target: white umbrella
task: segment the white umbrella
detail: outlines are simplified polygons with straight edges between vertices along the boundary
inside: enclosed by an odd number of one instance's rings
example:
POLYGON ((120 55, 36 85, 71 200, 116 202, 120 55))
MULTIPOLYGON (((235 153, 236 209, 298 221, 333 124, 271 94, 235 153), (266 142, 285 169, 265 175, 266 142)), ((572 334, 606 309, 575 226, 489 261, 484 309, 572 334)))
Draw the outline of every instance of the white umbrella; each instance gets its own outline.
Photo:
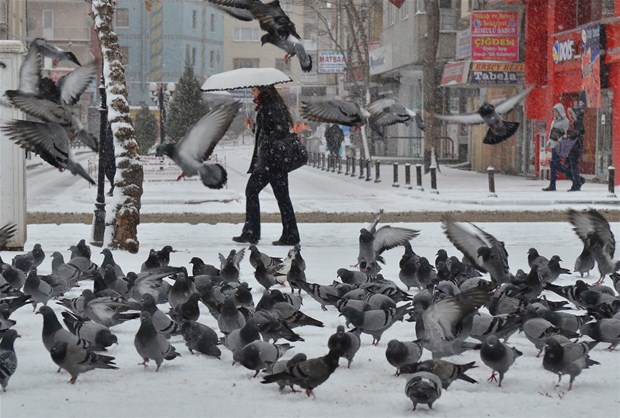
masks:
POLYGON ((204 91, 210 91, 233 90, 237 89, 250 88, 254 86, 264 86, 277 84, 291 82, 291 78, 279 70, 270 68, 242 68, 228 71, 212 75, 205 81, 201 88, 204 91))

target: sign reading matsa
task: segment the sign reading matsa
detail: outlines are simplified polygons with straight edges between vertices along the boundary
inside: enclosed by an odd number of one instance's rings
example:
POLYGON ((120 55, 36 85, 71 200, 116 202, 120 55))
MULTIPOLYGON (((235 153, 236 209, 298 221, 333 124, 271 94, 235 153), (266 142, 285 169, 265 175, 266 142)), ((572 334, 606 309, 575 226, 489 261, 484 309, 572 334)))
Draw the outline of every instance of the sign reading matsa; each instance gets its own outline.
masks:
POLYGON ((317 73, 344 73, 346 66, 345 60, 343 54, 337 51, 318 51, 318 66, 317 73))
POLYGON ((472 53, 472 60, 507 61, 518 61, 519 57, 518 28, 518 12, 514 11, 472 11, 471 31, 472 53))

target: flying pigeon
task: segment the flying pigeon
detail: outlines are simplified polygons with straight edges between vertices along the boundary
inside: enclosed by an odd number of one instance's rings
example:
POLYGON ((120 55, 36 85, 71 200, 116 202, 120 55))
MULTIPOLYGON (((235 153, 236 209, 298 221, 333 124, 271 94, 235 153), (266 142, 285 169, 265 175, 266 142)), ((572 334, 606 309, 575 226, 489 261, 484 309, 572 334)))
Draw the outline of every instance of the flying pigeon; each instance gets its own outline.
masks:
POLYGON ((504 375, 512 365, 517 357, 521 356, 523 353, 513 347, 510 347, 500 341, 496 335, 492 334, 487 337, 484 341, 481 348, 480 353, 481 360, 494 371, 488 381, 498 381, 498 386, 501 387, 504 375), (499 381, 496 376, 496 372, 499 372, 499 381))
POLYGON ((355 103, 340 99, 330 98, 323 98, 321 99, 315 99, 306 101, 302 101, 301 114, 307 120, 325 123, 335 123, 353 127, 367 124, 370 113, 363 107, 355 103))
POLYGON ((208 163, 204 161, 209 158, 217 144, 223 136, 241 107, 240 102, 236 101, 230 103, 224 103, 215 107, 192 127, 181 140, 175 143, 167 143, 159 145, 155 154, 159 156, 165 155, 171 158, 183 171, 186 176, 199 175, 204 185, 210 188, 219 189, 225 185, 227 180, 227 174, 224 168, 218 163, 208 163))
POLYGON ((470 223, 471 228, 466 228, 463 223, 455 222, 450 216, 445 215, 442 220, 442 226, 448 239, 452 242, 477 269, 484 273, 488 272, 494 285, 497 286, 510 281, 512 277, 508 264, 508 255, 505 249, 504 243, 475 225, 470 223))
POLYGON ((583 212, 579 212, 569 208, 568 213, 569 221, 573 226, 575 232, 585 245, 587 244, 598 267, 601 278, 594 284, 601 284, 606 276, 619 270, 620 268, 620 260, 614 260, 615 246, 615 239, 608 222, 602 214, 595 209, 590 209, 583 212))
POLYGON ((419 235, 419 231, 411 229, 398 227, 392 227, 388 225, 383 226, 377 229, 377 225, 379 222, 384 210, 381 210, 371 225, 369 229, 363 228, 360 230, 358 264, 360 271, 376 271, 377 266, 377 262, 386 263, 381 255, 386 250, 403 245, 415 237, 419 235))
POLYGON ((78 346, 72 345, 64 341, 56 341, 50 350, 50 354, 53 361, 61 368, 67 371, 72 376, 68 383, 75 384, 79 374, 98 368, 103 369, 118 369, 114 362, 115 358, 110 356, 95 353, 78 346))
POLYGON ((449 115, 433 114, 436 118, 454 123, 469 124, 478 124, 485 123, 490 127, 482 143, 493 145, 498 144, 509 138, 515 133, 519 126, 519 122, 510 122, 503 120, 500 116, 508 113, 523 99, 530 93, 534 86, 531 86, 522 92, 495 105, 485 102, 482 104, 476 112, 456 115, 449 115))
POLYGON ((36 48, 38 52, 47 57, 60 61, 67 60, 72 62, 80 66, 81 65, 74 53, 70 51, 66 51, 57 46, 50 44, 46 39, 42 38, 36 38, 31 42, 30 47, 36 48))
POLYGON ((272 1, 268 3, 263 3, 259 0, 209 0, 209 2, 225 12, 238 19, 244 21, 258 20, 261 29, 268 33, 261 37, 261 44, 271 43, 286 52, 285 58, 285 62, 288 63, 291 57, 296 55, 299 59, 301 67, 304 72, 309 72, 312 68, 312 61, 310 56, 306 53, 300 36, 297 32, 294 24, 281 8, 279 1, 272 1))
POLYGON ((266 376, 261 383, 284 382, 289 385, 297 385, 305 389, 307 396, 312 395, 314 389, 323 383, 328 379, 338 366, 338 361, 341 353, 335 350, 330 350, 327 355, 321 357, 309 359, 295 364, 287 368, 282 372, 266 376))
POLYGON ((441 395, 441 380, 435 374, 428 372, 422 371, 413 374, 408 380, 405 389, 406 396, 413 402, 413 410, 415 411, 418 403, 428 404, 429 409, 432 409, 433 404, 441 395))
POLYGON ((406 107, 394 99, 388 98, 384 98, 375 101, 369 104, 366 109, 370 114, 376 124, 380 126, 389 126, 398 123, 403 123, 408 125, 410 121, 414 120, 418 128, 423 131, 425 130, 425 125, 420 114, 406 107))
POLYGON ((5 393, 10 378, 15 372, 18 364, 16 355, 14 349, 14 340, 19 337, 18 333, 14 330, 10 329, 5 331, 0 342, 0 385, 5 393))

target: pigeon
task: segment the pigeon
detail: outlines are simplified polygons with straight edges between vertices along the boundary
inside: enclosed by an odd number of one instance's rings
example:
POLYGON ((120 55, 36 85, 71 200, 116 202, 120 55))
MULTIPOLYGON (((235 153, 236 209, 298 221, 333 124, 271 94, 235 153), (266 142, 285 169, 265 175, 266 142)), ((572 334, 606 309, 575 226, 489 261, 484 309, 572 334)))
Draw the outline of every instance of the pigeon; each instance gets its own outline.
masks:
POLYGON ((592 250, 590 246, 590 240, 583 240, 583 247, 582 251, 578 256, 575 261, 574 266, 574 271, 579 273, 582 279, 584 276, 584 274, 590 275, 590 271, 594 268, 596 263, 592 253, 592 250))
POLYGON ((17 231, 17 225, 12 223, 10 223, 0 227, 0 250, 4 250, 7 242, 12 238, 17 231))
POLYGON ((523 353, 513 347, 510 347, 500 341, 497 335, 491 334, 485 339, 480 350, 480 356, 482 361, 494 371, 488 381, 498 381, 498 385, 500 388, 505 374, 512 365, 517 357, 521 356, 523 353), (496 376, 496 372, 499 373, 499 381, 496 376))
POLYGON ((579 212, 569 208, 568 213, 569 221, 573 226, 575 232, 585 245, 587 244, 598 267, 600 278, 595 284, 601 284, 606 276, 619 270, 620 268, 620 260, 614 260, 615 244, 615 239, 608 222, 601 213, 594 209, 590 209, 583 212, 579 212))
POLYGON ((153 249, 151 249, 148 256, 146 260, 142 263, 140 272, 146 272, 155 270, 160 268, 161 266, 162 268, 161 263, 158 257, 157 256, 157 251, 153 249))
POLYGON ((156 372, 158 372, 164 360, 171 360, 182 355, 176 351, 175 347, 170 344, 163 335, 157 332, 152 322, 151 315, 144 310, 140 315, 141 324, 134 338, 134 345, 138 353, 144 361, 141 363, 145 368, 148 367, 147 363, 151 360, 155 361, 157 365, 156 372))
POLYGON ((178 305, 173 309, 170 310, 170 315, 177 323, 181 323, 186 320, 193 321, 197 321, 200 315, 200 308, 198 302, 200 301, 201 295, 198 293, 193 293, 186 302, 178 305))
POLYGON ((358 264, 360 271, 364 272, 373 269, 377 262, 386 263, 381 255, 384 251, 405 244, 415 237, 419 235, 419 231, 400 227, 392 227, 387 225, 377 229, 377 224, 379 223, 383 210, 380 211, 369 229, 363 228, 360 230, 358 264))
POLYGON ((167 338, 180 332, 180 327, 176 322, 157 307, 154 297, 150 294, 143 294, 141 305, 141 310, 150 313, 152 323, 157 332, 161 333, 167 338))
POLYGON ((157 157, 165 155, 172 159, 183 171, 184 175, 190 177, 198 174, 205 186, 215 189, 220 189, 227 183, 227 172, 219 163, 209 163, 205 162, 211 155, 215 147, 223 136, 240 109, 241 105, 237 100, 231 103, 224 103, 216 106, 193 126, 189 130, 184 137, 175 143, 165 143, 158 146, 156 152, 157 157))
POLYGON ((493 316, 479 311, 473 318, 470 336, 482 342, 490 335, 494 334, 498 337, 506 340, 520 328, 525 319, 523 315, 519 314, 501 314, 493 316))
POLYGON ((396 376, 400 375, 400 367, 403 365, 416 363, 420 360, 423 350, 422 344, 418 341, 400 341, 396 339, 392 339, 388 343, 385 354, 387 361, 396 368, 396 376))
POLYGON ((451 383, 458 379, 474 384, 479 383, 467 375, 466 373, 469 369, 477 367, 474 362, 463 364, 457 364, 447 361, 439 359, 432 359, 417 363, 401 366, 401 374, 406 374, 419 372, 423 371, 432 373, 439 377, 442 388, 447 390, 451 383))
POLYGON ((343 325, 338 325, 336 333, 331 335, 328 340, 328 349, 341 353, 340 356, 346 358, 348 362, 347 366, 349 369, 356 354, 360 347, 361 343, 359 336, 352 332, 345 332, 345 329, 343 325))
POLYGON ((594 322, 587 323, 581 326, 580 331, 581 335, 586 335, 596 341, 610 343, 608 350, 612 351, 620 342, 620 319, 605 318, 594 322))
POLYGON ((194 354, 194 350, 205 355, 218 358, 219 359, 221 355, 221 351, 217 346, 219 340, 215 331, 206 325, 190 320, 182 321, 181 327, 181 331, 187 347, 192 354, 194 354))
POLYGON ((413 310, 416 317, 416 336, 422 343, 423 347, 430 351, 434 359, 459 354, 468 349, 478 349, 480 345, 464 341, 471 331, 473 316, 478 308, 489 301, 491 294, 491 289, 487 286, 467 290, 456 295, 442 299, 424 309, 417 304, 413 310))
POLYGON ((337 271, 337 276, 343 283, 348 284, 357 285, 361 284, 366 283, 372 280, 372 277, 365 273, 360 271, 350 270, 343 268, 339 268, 337 271))
POLYGON ((11 376, 15 373, 18 364, 17 357, 14 350, 14 342, 16 338, 20 337, 15 330, 10 329, 5 331, 0 342, 0 385, 5 393, 11 376))
POLYGON ((297 55, 303 72, 309 72, 312 68, 312 62, 311 58, 304 49, 301 37, 298 33, 294 24, 281 8, 279 1, 272 1, 268 3, 263 3, 257 0, 209 0, 209 2, 233 17, 243 21, 247 21, 258 20, 261 30, 268 32, 261 37, 261 44, 270 43, 286 52, 285 58, 285 62, 289 62, 291 57, 297 55))
POLYGON ((108 289, 110 289, 116 292, 121 296, 127 298, 131 298, 131 289, 132 285, 127 278, 117 276, 113 265, 107 264, 103 276, 103 281, 108 289))
POLYGON ((160 250, 156 252, 157 257, 160 263, 160 266, 168 266, 170 261, 170 254, 177 251, 173 249, 173 247, 169 245, 166 245, 160 250))
POLYGON ((91 350, 91 343, 86 340, 75 335, 63 328, 54 311, 50 307, 42 306, 37 313, 43 315, 42 340, 45 347, 49 352, 56 341, 69 343, 69 345, 91 350))
POLYGON ((12 262, 12 266, 26 273, 33 267, 38 267, 42 263, 45 258, 45 253, 39 243, 36 243, 33 247, 33 249, 27 253, 17 255, 13 258, 12 262))
POLYGON ((418 128, 423 131, 425 130, 425 125, 420 114, 406 107, 392 98, 382 98, 369 104, 366 108, 377 125, 382 126, 390 126, 399 123, 403 123, 407 125, 413 120, 415 121, 418 128))
POLYGON ((306 390, 307 397, 313 395, 313 390, 328 379, 338 366, 338 361, 341 353, 335 350, 330 350, 325 356, 309 359, 298 363, 286 368, 284 371, 270 375, 264 377, 262 384, 277 382, 282 382, 289 385, 297 385, 306 390))
POLYGON ((46 39, 42 38, 35 38, 30 45, 31 49, 33 47, 40 53, 44 56, 60 61, 67 60, 73 62, 79 66, 81 65, 74 53, 70 51, 66 51, 54 45, 51 45, 46 39))
POLYGON ((250 318, 242 328, 235 329, 226 335, 224 339, 224 346, 233 352, 233 354, 239 351, 248 344, 261 339, 256 321, 250 318))
POLYGON ((27 151, 33 152, 40 156, 46 162, 62 171, 67 169, 74 175, 79 175, 93 185, 96 184, 85 169, 76 159, 71 146, 69 144, 69 137, 67 132, 63 127, 56 123, 50 122, 45 123, 41 122, 18 120, 14 120, 5 123, 1 128, 6 134, 8 138, 27 151))
POLYGON ((72 376, 68 383, 75 384, 79 374, 84 373, 97 368, 104 369, 118 369, 114 362, 115 358, 110 356, 98 354, 87 350, 81 347, 69 344, 64 341, 56 341, 50 349, 50 354, 53 361, 61 368, 67 371, 72 376))
POLYGON ((327 311, 326 305, 334 305, 339 300, 340 296, 339 292, 335 287, 327 285, 322 285, 315 283, 299 282, 298 286, 303 290, 311 297, 319 303, 320 303, 323 311, 327 311))
POLYGON ((543 318, 532 318, 525 321, 522 327, 523 332, 528 340, 533 343, 538 350, 537 357, 539 357, 543 350, 546 342, 549 337, 556 335, 561 335, 570 338, 575 338, 579 337, 579 334, 566 330, 560 328, 555 326, 550 322, 543 318))
POLYGON ((190 261, 193 267, 192 270, 192 275, 195 276, 205 275, 212 276, 219 276, 220 270, 210 264, 206 264, 201 258, 197 257, 193 257, 190 261))
POLYGON ((441 380, 435 374, 428 372, 422 371, 413 374, 408 380, 405 389, 406 396, 413 402, 413 410, 415 411, 418 403, 427 404, 430 410, 432 408, 433 404, 441 395, 441 380))
POLYGON ((43 281, 37 273, 37 269, 33 266, 28 274, 24 283, 23 290, 24 294, 31 296, 33 306, 33 310, 36 309, 37 304, 41 303, 46 306, 49 300, 55 296, 53 288, 47 282, 43 281))
POLYGON ((263 341, 253 341, 245 346, 240 350, 233 354, 233 358, 235 362, 238 362, 248 369, 256 371, 253 377, 256 377, 261 370, 266 370, 270 373, 273 366, 292 346, 288 343, 280 344, 274 344, 263 341))
POLYGON ((503 242, 498 240, 490 234, 484 231, 475 225, 469 222, 470 228, 466 228, 463 223, 455 222, 449 215, 444 215, 442 222, 442 226, 447 237, 464 255, 477 269, 484 273, 488 272, 494 285, 497 286, 510 281, 512 277, 508 263, 508 256, 503 242))
POLYGON ((220 275, 224 281, 231 282, 239 282, 240 268, 240 263, 243 259, 245 254, 245 248, 238 251, 232 249, 227 257, 225 257, 220 253, 219 254, 220 264, 221 262, 220 271, 220 275))
POLYGON ((84 315, 93 321, 108 327, 116 326, 126 321, 138 318, 139 312, 127 312, 132 310, 136 311, 140 309, 140 305, 138 303, 110 297, 97 297, 90 289, 86 289, 81 293, 84 298, 84 315))
POLYGON ((380 341, 382 334, 394 324, 397 320, 401 320, 403 316, 411 305, 409 302, 397 308, 379 309, 370 310, 362 312, 350 307, 345 307, 341 312, 355 327, 357 333, 365 333, 373 336, 372 344, 377 346, 380 341))
MULTIPOLYGON (((272 368, 272 374, 277 374, 286 371, 286 369, 307 360, 307 355, 303 353, 299 353, 289 359, 285 360, 280 360, 275 363, 272 368)), ((277 381, 280 391, 282 391, 287 384, 282 381, 277 381)), ((293 385, 289 385, 293 393, 294 392, 298 392, 294 389, 293 385)))
POLYGON ((168 301, 172 309, 176 309, 180 305, 186 303, 190 298, 192 294, 197 293, 196 287, 195 286, 191 279, 190 280, 184 272, 181 272, 173 276, 174 282, 168 294, 168 301))
POLYGON ((217 320, 218 325, 220 332, 225 335, 231 332, 236 329, 242 328, 246 324, 246 320, 242 313, 238 310, 232 298, 228 297, 224 302, 221 307, 220 314, 217 320))
POLYGON ((286 285, 287 280, 291 288, 291 295, 295 289, 298 289, 298 295, 300 294, 302 289, 299 285, 299 282, 307 283, 307 280, 304 269, 300 267, 306 263, 300 262, 301 256, 298 252, 297 254, 291 261, 291 265, 286 277, 286 281, 280 281, 280 276, 276 276, 276 280, 282 285, 286 285))
POLYGON ((274 276, 266 267, 261 259, 258 259, 254 261, 255 267, 255 271, 254 276, 259 284, 265 288, 265 289, 269 289, 279 283, 274 276))
POLYGON ((248 248, 250 252, 249 259, 250 263, 253 268, 257 269, 257 261, 261 260, 264 267, 269 273, 274 273, 278 265, 282 263, 282 258, 277 257, 273 257, 259 251, 255 244, 251 244, 248 248))
POLYGON ((514 135, 519 126, 519 122, 510 122, 503 120, 500 116, 508 113, 522 100, 531 92, 534 86, 530 86, 522 92, 495 105, 485 102, 482 104, 476 112, 456 115, 449 115, 433 114, 437 119, 444 120, 452 123, 471 124, 478 124, 485 123, 490 127, 482 142, 485 144, 494 145, 502 142, 514 135))
POLYGON ((568 390, 572 390, 572 386, 575 379, 581 372, 585 368, 599 363, 590 359, 588 354, 598 343, 599 341, 571 343, 573 342, 561 343, 552 338, 548 338, 545 343, 544 350, 543 365, 544 369, 552 372, 558 375, 560 382, 562 375, 567 374, 570 376, 570 380, 568 390))
POLYGON ((363 125, 367 123, 370 113, 363 107, 355 103, 340 99, 330 98, 324 98, 320 99, 314 99, 310 101, 302 101, 301 114, 303 118, 312 121, 323 123, 336 123, 342 125, 354 127, 363 125))
POLYGON ((68 311, 63 311, 61 314, 64 322, 70 332, 79 338, 85 340, 89 343, 89 347, 96 351, 102 351, 114 344, 118 343, 118 338, 106 327, 89 320, 80 317, 68 311))

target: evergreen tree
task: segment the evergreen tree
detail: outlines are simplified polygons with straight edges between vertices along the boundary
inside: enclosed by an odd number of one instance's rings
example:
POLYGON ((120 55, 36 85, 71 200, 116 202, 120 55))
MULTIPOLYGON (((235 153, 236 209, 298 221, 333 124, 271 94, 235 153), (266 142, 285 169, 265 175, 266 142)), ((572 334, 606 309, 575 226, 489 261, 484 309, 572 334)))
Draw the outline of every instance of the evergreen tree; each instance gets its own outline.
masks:
POLYGON ((136 117, 134 124, 135 135, 139 150, 138 151, 140 155, 147 155, 152 146, 157 140, 157 120, 154 114, 150 110, 146 103, 141 102, 141 108, 136 117))
POLYGON ((187 65, 176 87, 175 92, 169 105, 165 127, 167 140, 171 142, 176 142, 181 139, 190 128, 208 112, 208 105, 202 100, 201 84, 195 76, 192 66, 187 65))

